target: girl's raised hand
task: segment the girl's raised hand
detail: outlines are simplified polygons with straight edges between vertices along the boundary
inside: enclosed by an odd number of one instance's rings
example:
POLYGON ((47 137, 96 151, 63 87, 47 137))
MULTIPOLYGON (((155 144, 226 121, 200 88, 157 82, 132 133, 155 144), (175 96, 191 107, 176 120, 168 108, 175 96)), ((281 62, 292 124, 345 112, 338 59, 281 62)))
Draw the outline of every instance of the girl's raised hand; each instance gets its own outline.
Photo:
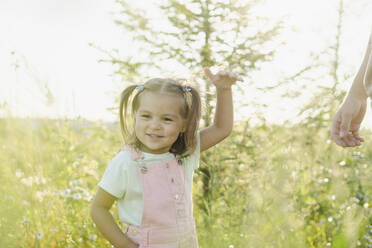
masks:
POLYGON ((207 67, 203 69, 205 70, 204 71, 207 76, 217 88, 224 89, 228 89, 237 81, 243 81, 241 77, 238 76, 233 73, 224 71, 222 70, 217 73, 218 74, 213 74, 209 68, 207 67))

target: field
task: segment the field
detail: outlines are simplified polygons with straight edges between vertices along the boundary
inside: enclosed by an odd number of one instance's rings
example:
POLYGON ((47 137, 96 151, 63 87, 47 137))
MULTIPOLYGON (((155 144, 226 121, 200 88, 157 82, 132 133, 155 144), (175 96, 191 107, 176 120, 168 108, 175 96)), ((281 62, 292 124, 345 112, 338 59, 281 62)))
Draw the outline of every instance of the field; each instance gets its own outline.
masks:
MULTIPOLYGON (((194 179, 194 210, 200 247, 230 248, 249 247, 372 247, 372 134, 365 129, 362 134, 366 141, 361 148, 344 149, 337 147, 329 138, 328 122, 317 125, 302 125, 282 126, 268 125, 250 126, 248 121, 235 124, 233 134, 222 143, 202 154, 201 167, 209 169, 196 172, 194 179)), ((0 247, 111 247, 98 232, 89 215, 90 203, 106 166, 122 145, 118 124, 93 123, 82 120, 13 119, 15 118, 0 119, 0 247)), ((116 207, 112 210, 116 217, 116 207)))

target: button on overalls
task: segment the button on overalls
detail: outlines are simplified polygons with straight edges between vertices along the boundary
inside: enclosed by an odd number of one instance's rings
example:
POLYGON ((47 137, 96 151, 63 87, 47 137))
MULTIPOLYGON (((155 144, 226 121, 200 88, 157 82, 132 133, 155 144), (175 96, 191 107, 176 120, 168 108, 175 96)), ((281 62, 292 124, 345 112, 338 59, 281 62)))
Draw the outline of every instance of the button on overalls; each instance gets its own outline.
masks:
POLYGON ((149 163, 145 164, 141 161, 143 157, 143 153, 131 148, 124 149, 129 151, 133 160, 138 162, 138 171, 141 182, 143 195, 143 202, 144 206, 142 216, 142 222, 140 226, 128 225, 125 231, 126 235, 133 241, 138 244, 140 248, 198 248, 195 224, 192 212, 192 196, 190 184, 185 178, 185 174, 184 167, 180 159, 149 163))

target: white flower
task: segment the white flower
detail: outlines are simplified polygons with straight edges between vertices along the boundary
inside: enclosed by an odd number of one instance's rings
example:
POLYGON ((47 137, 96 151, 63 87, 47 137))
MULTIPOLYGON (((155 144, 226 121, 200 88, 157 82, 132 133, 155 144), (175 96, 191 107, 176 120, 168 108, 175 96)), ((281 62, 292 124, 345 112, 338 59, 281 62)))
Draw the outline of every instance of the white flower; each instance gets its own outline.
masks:
POLYGON ((329 179, 328 178, 324 178, 324 182, 327 183, 329 182, 329 179))
POLYGON ((346 163, 344 160, 339 163, 340 166, 344 166, 346 163))
POLYGON ((333 220, 332 216, 331 218, 330 216, 328 219, 329 222, 332 222, 333 220))
POLYGON ((21 179, 21 183, 27 186, 31 187, 33 183, 33 178, 31 177, 27 177, 29 178, 23 178, 21 179))
POLYGON ((44 196, 43 192, 39 191, 37 191, 36 194, 36 198, 41 202, 43 200, 43 196, 44 196))
POLYGON ((333 194, 331 197, 332 200, 335 200, 336 198, 335 194, 334 196, 333 194))
POLYGON ((229 248, 234 248, 234 245, 229 245, 229 248))
POLYGON ((97 235, 95 234, 90 234, 89 237, 90 240, 95 241, 97 239, 97 235))
POLYGON ((17 178, 19 178, 23 176, 25 174, 20 170, 16 170, 16 173, 15 174, 17 178))
POLYGON ((72 197, 71 196, 71 190, 69 188, 65 189, 64 191, 62 191, 61 195, 66 198, 72 197))
POLYGON ((364 203, 363 207, 367 209, 369 206, 369 204, 368 203, 364 203))
POLYGON ((78 168, 80 166, 80 162, 77 161, 72 164, 73 168, 78 168))
POLYGON ((36 236, 37 239, 41 239, 43 236, 43 232, 41 231, 39 231, 36 236))
POLYGON ((74 193, 72 197, 74 198, 72 199, 78 200, 82 198, 82 197, 80 193, 74 193))

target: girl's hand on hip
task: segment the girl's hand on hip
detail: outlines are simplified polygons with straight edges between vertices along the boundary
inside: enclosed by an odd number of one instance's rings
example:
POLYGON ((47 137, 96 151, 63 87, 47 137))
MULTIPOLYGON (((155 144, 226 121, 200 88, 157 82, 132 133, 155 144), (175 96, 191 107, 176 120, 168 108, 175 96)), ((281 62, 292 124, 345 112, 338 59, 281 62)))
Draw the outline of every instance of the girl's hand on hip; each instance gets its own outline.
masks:
POLYGON ((218 74, 213 74, 209 68, 207 67, 203 69, 205 70, 204 71, 207 76, 218 89, 230 89, 233 84, 237 81, 243 81, 243 79, 235 74, 231 72, 227 72, 222 70, 217 73, 218 74))

